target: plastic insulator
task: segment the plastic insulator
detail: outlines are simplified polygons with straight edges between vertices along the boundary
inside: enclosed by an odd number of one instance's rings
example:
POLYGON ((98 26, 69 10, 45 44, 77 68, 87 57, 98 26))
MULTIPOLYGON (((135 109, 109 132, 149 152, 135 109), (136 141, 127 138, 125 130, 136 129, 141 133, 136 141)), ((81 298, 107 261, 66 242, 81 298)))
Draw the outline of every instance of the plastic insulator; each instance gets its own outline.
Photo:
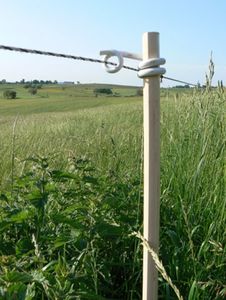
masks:
POLYGON ((138 77, 141 78, 148 78, 154 76, 160 76, 166 73, 166 69, 158 66, 161 65, 165 64, 166 60, 163 58, 152 58, 141 62, 139 65, 138 77))

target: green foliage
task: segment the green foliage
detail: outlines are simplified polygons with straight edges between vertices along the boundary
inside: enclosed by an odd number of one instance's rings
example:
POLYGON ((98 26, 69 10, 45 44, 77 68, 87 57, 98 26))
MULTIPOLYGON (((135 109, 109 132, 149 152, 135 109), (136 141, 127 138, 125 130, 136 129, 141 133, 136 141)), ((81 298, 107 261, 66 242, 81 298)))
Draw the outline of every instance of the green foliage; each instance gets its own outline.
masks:
MULTIPOLYGON (((118 299, 133 300, 141 298, 142 248, 139 241, 129 233, 142 229, 142 106, 140 97, 109 97, 94 97, 93 91, 96 86, 77 85, 62 91, 61 87, 42 87, 41 95, 49 94, 48 101, 31 98, 24 92, 26 98, 11 102, 2 100, 0 108, 2 120, 0 157, 1 161, 0 224, 0 299, 118 299), (12 129, 14 114, 21 113, 16 126, 12 129), (42 156, 33 156, 39 152, 42 156)), ((225 103, 224 88, 202 90, 186 89, 165 89, 161 91, 161 212, 160 248, 159 253, 167 272, 185 299, 196 299, 219 300, 225 298, 225 173, 225 124, 223 110, 225 103)), ((170 286, 159 276, 159 299, 176 299, 170 286)), ((111 90, 127 96, 136 93, 137 88, 132 89, 116 87, 111 90)))
POLYGON ((94 90, 94 94, 96 95, 100 94, 111 95, 113 94, 112 89, 108 88, 97 88, 95 89, 94 90))
POLYGON ((167 118, 167 126, 162 126, 162 148, 164 152, 161 157, 161 183, 162 187, 161 206, 161 249, 163 262, 169 273, 178 283, 179 288, 186 299, 223 299, 224 283, 224 263, 226 255, 224 248, 224 224, 226 220, 223 212, 225 208, 224 187, 224 159, 225 139, 224 135, 225 127, 223 116, 223 109, 225 98, 223 91, 210 92, 206 91, 198 91, 192 96, 181 96, 178 92, 178 97, 174 99, 175 105, 168 103, 167 110, 163 113, 162 118, 167 118))
MULTIPOLYGON (((140 267, 140 258, 133 258, 138 248, 138 243, 128 235, 134 230, 138 230, 140 220, 137 219, 137 212, 133 210, 133 197, 139 194, 139 182, 131 177, 119 182, 116 176, 95 176, 95 170, 89 161, 85 158, 71 159, 68 166, 71 171, 51 169, 46 158, 38 157, 32 157, 26 160, 27 168, 23 175, 15 180, 13 190, 11 194, 6 193, 1 195, 0 222, 2 235, 0 237, 0 256, 1 264, 0 275, 2 299, 7 299, 11 297, 26 299, 25 295, 38 299, 44 298, 49 299, 73 299, 80 296, 84 299, 108 299, 116 296, 126 300, 130 289, 135 291, 140 283, 141 276, 140 267), (117 285, 117 292, 113 289, 117 285), (123 286, 125 281, 128 287, 123 286), (136 281, 131 276, 132 272, 136 281)), ((141 296, 138 292, 134 294, 141 296)))
POLYGON ((32 84, 30 83, 26 83, 23 87, 26 89, 28 89, 32 87, 32 84))
POLYGON ((28 90, 31 95, 33 95, 37 94, 37 88, 35 87, 30 87, 32 88, 28 88, 30 89, 28 90))
POLYGON ((42 84, 35 84, 31 83, 27 83, 23 86, 25 89, 29 89, 30 94, 32 90, 33 92, 36 88, 37 91, 37 89, 41 89, 42 88, 42 84))
POLYGON ((6 99, 15 99, 17 94, 16 91, 12 90, 5 90, 3 93, 3 97, 6 99))
POLYGON ((63 85, 49 85, 43 84, 42 89, 38 90, 38 96, 31 98, 29 93, 22 87, 25 85, 15 85, 12 84, 8 85, 4 85, 0 86, 0 96, 2 91, 7 88, 11 88, 15 89, 20 97, 16 102, 14 107, 13 102, 3 101, 0 97, 0 116, 14 116, 18 114, 21 116, 40 113, 40 117, 43 113, 60 112, 58 113, 67 112, 72 112, 76 114, 79 110, 96 108, 100 108, 117 104, 133 103, 137 103, 137 97, 124 97, 135 93, 136 88, 118 87, 112 88, 113 94, 120 93, 121 97, 110 97, 106 99, 107 95, 104 95, 96 99, 93 91, 96 86, 104 87, 106 85, 85 85, 81 84, 77 85, 64 87, 63 85), (49 98, 50 101, 39 101, 41 98, 49 98), (30 101, 28 106, 27 99, 31 100, 30 101))
POLYGON ((136 95, 139 96, 143 96, 143 88, 138 88, 136 92, 136 95))

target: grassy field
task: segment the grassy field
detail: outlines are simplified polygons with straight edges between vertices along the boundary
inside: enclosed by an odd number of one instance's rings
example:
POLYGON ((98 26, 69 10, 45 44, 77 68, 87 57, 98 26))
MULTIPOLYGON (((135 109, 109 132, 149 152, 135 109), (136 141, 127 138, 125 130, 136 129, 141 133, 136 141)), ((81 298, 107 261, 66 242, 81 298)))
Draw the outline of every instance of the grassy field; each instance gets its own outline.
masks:
POLYGON ((111 97, 101 96, 95 97, 93 91, 97 85, 87 85, 89 86, 61 87, 52 86, 43 89, 35 96, 29 96, 29 93, 21 87, 18 88, 18 97, 24 97, 16 100, 10 100, 0 99, 0 106, 1 140, 4 145, 0 150, 1 164, 0 176, 2 184, 11 175, 11 163, 12 151, 14 152, 18 161, 34 154, 41 154, 45 156, 56 157, 57 166, 61 166, 66 163, 68 155, 75 155, 80 156, 87 155, 92 158, 98 168, 103 168, 108 169, 108 165, 115 162, 110 159, 114 145, 113 140, 121 146, 114 151, 121 151, 121 154, 117 153, 117 157, 121 156, 122 161, 128 156, 127 148, 132 152, 129 156, 133 160, 137 160, 137 156, 141 153, 137 149, 140 145, 139 140, 141 133, 141 125, 142 120, 141 111, 141 100, 136 97, 136 89, 122 88, 114 88, 113 93, 120 93, 120 97, 111 97), (12 147, 12 138, 14 141, 14 150, 12 147), (128 122, 128 117, 134 124, 128 122), (16 122, 15 130, 13 134, 13 128, 16 122), (48 94, 48 99, 44 97, 48 94))
MULTIPOLYGON (((130 234, 142 230, 142 97, 136 96, 137 87, 111 86, 114 95, 95 97, 93 90, 102 85, 46 86, 39 90, 37 95, 32 96, 20 85, 0 86, 0 181, 1 195, 0 222, 0 299, 128 299, 141 299, 142 261, 141 241, 130 234), (8 100, 2 98, 2 90, 13 87, 17 92, 18 99, 8 100)), ((163 89, 161 93, 161 208, 160 257, 168 274, 185 299, 224 299, 226 294, 225 276, 226 258, 225 207, 226 203, 224 191, 225 187, 224 153, 225 147, 225 122, 223 116, 225 96, 222 90, 206 91, 163 89)), ((178 299, 160 273, 159 282, 159 299, 178 299)))

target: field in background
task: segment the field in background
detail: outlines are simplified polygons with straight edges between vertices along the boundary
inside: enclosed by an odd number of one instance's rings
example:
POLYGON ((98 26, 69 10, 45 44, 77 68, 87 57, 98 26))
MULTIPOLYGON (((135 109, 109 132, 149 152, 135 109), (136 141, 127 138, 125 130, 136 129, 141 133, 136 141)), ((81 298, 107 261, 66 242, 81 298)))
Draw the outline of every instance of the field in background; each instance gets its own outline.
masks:
MULTIPOLYGON (((57 85, 42 87, 35 96, 31 96, 22 86, 12 86, 17 92, 18 100, 1 99, 2 91, 6 86, 0 84, 0 183, 3 205, 0 212, 0 221, 4 234, 0 239, 0 258, 4 267, 0 268, 0 294, 6 298, 15 295, 25 295, 23 299, 141 299, 141 260, 142 254, 140 242, 130 234, 142 229, 142 98, 137 96, 137 88, 112 86, 113 95, 96 97, 93 90, 105 86, 93 85, 61 86, 57 85), (29 293, 36 298, 25 298, 29 293)), ((223 91, 215 90, 211 92, 180 89, 162 89, 161 94, 161 231, 160 256, 167 271, 185 299, 225 299, 225 222, 224 171, 225 127, 223 115, 225 97, 223 91)), ((159 299, 176 299, 168 284, 160 278, 159 299)))
POLYGON ((113 96, 101 96, 95 97, 94 90, 103 86, 101 85, 57 86, 52 85, 39 90, 37 95, 32 96, 21 86, 16 88, 19 99, 13 100, 0 99, 0 122, 1 126, 0 137, 2 146, 0 150, 1 163, 0 176, 0 183, 9 179, 11 172, 11 161, 12 151, 15 152, 17 162, 31 155, 40 154, 50 156, 50 160, 55 158, 56 166, 61 166, 66 163, 69 155, 76 155, 78 156, 87 155, 93 159, 97 167, 108 169, 108 165, 112 163, 110 158, 112 154, 113 138, 118 146, 116 151, 121 151, 121 158, 123 161, 126 155, 137 161, 140 150, 136 147, 141 147, 139 141, 141 133, 142 114, 141 99, 136 96, 137 88, 119 87, 112 88, 113 96), (12 150, 12 137, 15 133, 15 146, 12 150), (134 154, 128 154, 126 149, 130 149, 134 154), (13 128, 16 122, 14 133, 13 128))
MULTIPOLYGON (((0 85, 0 123, 1 127, 0 136, 2 146, 0 149, 0 158, 1 162, 0 175, 0 184, 2 184, 10 178, 12 161, 11 163, 12 152, 16 155, 17 162, 31 155, 38 154, 56 156, 56 163, 61 165, 67 161, 68 154, 85 155, 90 155, 101 168, 102 168, 107 159, 107 165, 111 163, 112 138, 120 141, 121 156, 127 156, 126 162, 129 158, 129 170, 140 157, 142 126, 142 97, 136 96, 138 88, 134 87, 112 86, 106 85, 112 89, 113 95, 108 96, 100 95, 95 98, 94 89, 105 87, 105 85, 93 84, 94 85, 59 86, 55 85, 44 87, 35 96, 31 96, 27 90, 21 85, 0 85), (17 100, 9 100, 3 99, 3 91, 6 89, 15 89, 17 92, 17 100), (135 153, 132 155, 128 153, 128 149, 135 153), (104 145, 105 149, 100 148, 104 145)), ((166 107, 176 100, 180 92, 176 90, 171 91, 167 90, 161 90, 162 103, 167 101, 166 107)), ((186 90, 184 94, 192 93, 186 90)))

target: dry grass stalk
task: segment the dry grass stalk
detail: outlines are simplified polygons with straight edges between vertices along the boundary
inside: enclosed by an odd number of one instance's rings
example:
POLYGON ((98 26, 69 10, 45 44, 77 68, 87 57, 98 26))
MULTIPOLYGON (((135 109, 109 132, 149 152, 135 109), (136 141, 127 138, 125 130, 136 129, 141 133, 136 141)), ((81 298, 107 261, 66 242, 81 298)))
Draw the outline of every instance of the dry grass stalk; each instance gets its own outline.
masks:
POLYGON ((178 289, 173 283, 171 279, 167 274, 165 269, 157 254, 150 246, 147 240, 138 232, 133 234, 141 240, 142 240, 143 245, 144 245, 151 255, 155 263, 156 268, 171 287, 174 291, 178 299, 179 300, 183 300, 183 298, 180 293, 178 289))

